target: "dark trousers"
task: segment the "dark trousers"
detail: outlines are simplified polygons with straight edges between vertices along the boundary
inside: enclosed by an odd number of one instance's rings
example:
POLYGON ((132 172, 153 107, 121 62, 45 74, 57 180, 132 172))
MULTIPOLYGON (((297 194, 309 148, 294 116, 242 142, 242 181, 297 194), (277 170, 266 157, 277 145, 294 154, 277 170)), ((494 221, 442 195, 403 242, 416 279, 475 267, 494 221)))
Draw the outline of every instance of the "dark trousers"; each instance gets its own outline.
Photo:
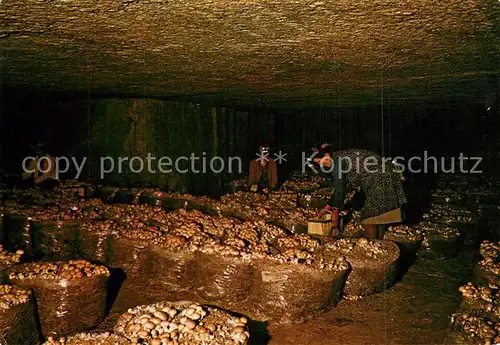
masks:
POLYGON ((267 170, 266 170, 264 171, 263 171, 260 179, 257 184, 258 186, 258 190, 261 191, 265 189, 269 189, 270 185, 268 175, 269 174, 267 170))

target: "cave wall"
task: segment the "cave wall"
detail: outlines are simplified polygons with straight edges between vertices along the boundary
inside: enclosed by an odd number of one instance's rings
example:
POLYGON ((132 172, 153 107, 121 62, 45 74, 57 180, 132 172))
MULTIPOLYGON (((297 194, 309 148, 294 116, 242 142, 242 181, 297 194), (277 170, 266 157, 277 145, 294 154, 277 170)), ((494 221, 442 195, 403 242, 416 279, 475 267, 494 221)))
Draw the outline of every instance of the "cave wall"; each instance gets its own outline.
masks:
MULTIPOLYGON (((392 157, 399 156, 421 155, 424 150, 437 155, 456 155, 460 152, 478 152, 492 149, 494 144, 482 145, 484 137, 492 133, 491 120, 476 107, 430 105, 408 108, 391 107, 390 103, 380 108, 284 110, 235 108, 186 102, 143 99, 84 99, 77 100, 11 95, 2 105, 1 159, 3 169, 16 173, 20 170, 22 158, 30 154, 29 144, 44 141, 52 155, 74 157, 79 161, 87 157, 80 179, 106 184, 143 187, 152 186, 173 190, 213 195, 219 193, 226 182, 246 175, 249 160, 253 159, 261 141, 268 141, 275 151, 282 150, 287 153, 287 161, 278 166, 283 179, 290 170, 301 168, 302 151, 308 152, 312 144, 321 141, 330 142, 340 149, 355 147, 367 149, 392 157), (100 158, 111 156, 117 165, 119 157, 142 157, 144 162, 148 155, 157 158, 167 156, 173 159, 182 156, 206 157, 207 163, 214 154, 221 157, 240 157, 242 164, 240 172, 237 162, 233 161, 231 173, 227 168, 221 173, 161 173, 155 167, 156 173, 144 169, 139 174, 125 168, 120 172, 117 167, 100 179, 100 158)), ((77 171, 71 169, 65 176, 73 177, 77 171)))
MULTIPOLYGON (((251 155, 247 142, 257 143, 249 133, 249 112, 184 102, 172 102, 142 99, 126 99, 66 100, 62 101, 22 97, 17 100, 15 96, 5 103, 7 116, 3 118, 1 139, 2 151, 1 160, 3 168, 15 174, 20 171, 22 159, 32 153, 29 146, 41 141, 45 143, 52 156, 74 157, 79 163, 86 157, 84 168, 78 179, 113 185, 145 187, 152 186, 179 191, 196 191, 200 193, 213 194, 226 182, 245 174, 248 168, 247 160, 251 155), (206 157, 207 163, 215 155, 223 157, 241 157, 241 168, 236 162, 219 174, 212 174, 208 163, 206 173, 160 173, 153 158, 152 170, 146 167, 140 172, 131 171, 127 161, 122 164, 123 170, 118 169, 119 157, 140 157, 146 164, 148 155, 155 158, 168 157, 174 160, 179 157, 192 155, 202 158, 206 157), (102 176, 100 172, 102 157, 111 157, 115 164, 115 170, 102 176)), ((76 176, 76 169, 72 169, 64 176, 71 177, 76 176)), ((200 163, 194 169, 203 170, 200 163)), ((139 167, 136 160, 133 169, 139 167)), ((183 165, 182 169, 190 167, 183 165)))

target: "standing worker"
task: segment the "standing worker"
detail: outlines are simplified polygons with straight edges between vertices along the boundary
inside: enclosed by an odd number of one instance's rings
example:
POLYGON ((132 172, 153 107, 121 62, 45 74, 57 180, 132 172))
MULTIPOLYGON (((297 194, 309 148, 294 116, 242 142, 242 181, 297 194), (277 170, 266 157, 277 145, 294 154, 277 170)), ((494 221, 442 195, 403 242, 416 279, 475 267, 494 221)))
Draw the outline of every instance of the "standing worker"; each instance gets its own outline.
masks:
POLYGON ((25 183, 33 183, 37 186, 46 189, 54 189, 61 184, 55 172, 56 164, 54 158, 48 154, 44 144, 38 143, 33 148, 35 155, 34 159, 30 160, 28 165, 25 170, 23 170, 22 178, 25 183))
POLYGON ((277 165, 275 161, 270 156, 269 158, 270 150, 267 145, 261 145, 259 148, 259 153, 260 157, 256 159, 251 161, 250 165, 248 183, 251 191, 256 192, 260 192, 267 194, 270 189, 274 189, 278 182, 278 178, 277 165))
POLYGON ((361 222, 365 232, 365 237, 372 239, 383 239, 387 224, 402 222, 403 217, 401 208, 407 201, 401 181, 401 175, 394 171, 394 165, 386 162, 378 155, 372 151, 354 149, 334 152, 331 145, 323 144, 318 151, 318 157, 313 159, 322 171, 326 171, 331 176, 334 186, 334 190, 326 207, 320 212, 320 216, 327 212, 332 212, 332 222, 334 227, 338 227, 339 212, 343 207, 346 194, 349 190, 358 190, 365 194, 365 201, 361 213, 361 222))

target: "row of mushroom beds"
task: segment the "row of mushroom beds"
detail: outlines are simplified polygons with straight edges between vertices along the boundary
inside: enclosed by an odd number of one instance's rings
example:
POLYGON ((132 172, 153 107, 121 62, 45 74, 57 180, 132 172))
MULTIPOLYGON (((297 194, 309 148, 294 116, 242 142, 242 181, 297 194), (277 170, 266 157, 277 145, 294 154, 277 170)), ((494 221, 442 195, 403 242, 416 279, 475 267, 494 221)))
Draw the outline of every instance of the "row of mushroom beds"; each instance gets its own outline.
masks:
MULTIPOLYGON (((500 242, 485 239, 479 247, 481 259, 476 263, 473 276, 471 281, 459 287, 458 291, 462 298, 459 309, 451 317, 452 331, 446 343, 460 345, 466 344, 491 345, 500 343, 500 248, 500 242)), ((443 205, 438 207, 461 209, 467 208, 477 212, 480 223, 481 234, 479 234, 470 227, 458 227, 462 230, 470 230, 465 233, 465 240, 474 245, 478 236, 498 238, 498 225, 500 224, 498 195, 493 192, 499 189, 483 181, 482 187, 478 186, 478 180, 466 175, 457 176, 450 176, 440 179, 432 197, 434 202, 443 205), (450 205, 461 205, 462 207, 452 206, 450 205), (488 233, 491 228, 493 232, 488 233)), ((439 221, 454 225, 456 221, 464 218, 445 217, 439 221)), ((431 218, 433 214, 427 214, 426 216, 431 218)))
MULTIPOLYGON (((11 245, 15 239, 30 239, 20 243, 25 248, 19 254, 35 257, 43 251, 46 256, 80 256, 103 264, 97 266, 81 260, 55 262, 49 261, 16 265, 10 260, 4 263, 5 280, 8 284, 33 289, 44 338, 62 336, 97 326, 105 318, 105 304, 109 281, 109 268, 118 267, 124 270, 127 276, 119 293, 136 295, 145 294, 145 299, 167 300, 171 292, 195 290, 199 300, 247 315, 256 320, 273 320, 277 322, 301 322, 336 304, 344 292, 348 297, 366 294, 385 288, 385 283, 393 281, 400 249, 391 241, 343 240, 323 244, 318 240, 304 234, 289 235, 280 227, 256 221, 242 221, 234 218, 208 215, 196 210, 187 211, 183 209, 167 212, 160 207, 145 206, 105 205, 95 200, 85 200, 72 204, 71 208, 74 213, 72 217, 60 210, 56 213, 68 220, 62 221, 40 220, 49 213, 50 207, 38 210, 20 205, 10 206, 4 217, 4 240, 11 245), (77 211, 87 207, 89 203, 96 209, 112 211, 120 214, 113 219, 77 220, 85 215, 77 211), (154 225, 126 212, 137 208, 140 216, 155 215, 154 225), (17 236, 21 230, 26 231, 28 235, 17 236)), ((133 337, 144 339, 144 330, 134 328, 133 337)), ((249 335, 238 335, 238 341, 244 342, 249 335)), ((242 329, 240 324, 233 333, 242 329)))
MULTIPOLYGON (((95 265, 85 261, 31 263, 13 266, 15 259, 2 263, 6 283, 28 289, 33 289, 43 334, 46 339, 55 338, 95 327, 105 316, 105 303, 109 280, 109 267, 119 267, 128 274, 119 294, 146 294, 159 302, 168 299, 170 292, 195 291, 198 301, 242 313, 256 320, 272 320, 276 322, 301 322, 336 304, 340 297, 357 298, 383 289, 395 281, 400 251, 395 242, 346 239, 334 241, 322 241, 307 235, 292 234, 277 226, 244 215, 248 205, 241 202, 241 198, 252 198, 254 203, 267 204, 256 196, 243 193, 228 196, 221 202, 203 198, 152 191, 142 191, 142 200, 152 204, 162 204, 170 208, 185 207, 171 212, 165 211, 163 207, 146 205, 104 204, 100 199, 78 200, 62 199, 55 205, 36 207, 6 202, 3 206, 3 242, 9 250, 23 249, 10 257, 22 260, 22 254, 30 258, 56 256, 86 259, 103 264, 95 265), (234 212, 234 203, 241 206, 234 212), (69 268, 70 274, 60 274, 69 268)), ((145 341, 152 344, 202 344, 209 339, 212 344, 246 343, 249 335, 244 320, 212 307, 205 307, 191 301, 188 313, 203 308, 227 317, 228 327, 198 322, 194 328, 185 314, 175 321, 154 317, 154 311, 163 311, 166 301, 159 305, 139 308, 154 310, 144 317, 131 317, 132 310, 119 320, 128 319, 127 331, 109 337, 125 336, 130 341, 145 341), (187 331, 170 334, 176 329, 170 322, 187 331)), ((442 225, 425 232, 404 226, 393 227, 387 235, 405 250, 416 251, 425 237, 428 244, 444 242, 452 229, 442 225), (442 234, 435 243, 428 234, 442 234)), ((8 315, 14 305, 17 309, 15 288, 5 285, 5 302, 2 306, 8 315)), ((85 338, 95 345, 99 343, 90 335, 80 335, 74 344, 84 344, 85 338)), ((17 333, 15 326, 4 328, 3 334, 17 333)), ((122 195, 132 194, 137 191, 124 191, 122 195)), ((294 214, 307 213, 297 208, 294 214)), ((94 337, 105 339, 103 334, 94 337)), ((137 203, 139 198, 129 201, 137 203)))
POLYGON ((462 301, 459 310, 452 315, 452 324, 454 332, 450 338, 453 343, 460 344, 468 344, 489 345, 500 344, 500 242, 496 242, 484 241, 480 247, 481 260, 476 264, 473 281, 459 287, 459 291, 462 295, 462 301))
MULTIPOLYGON (((62 332, 76 332, 90 328, 102 321, 105 304, 106 286, 111 272, 103 265, 93 264, 85 260, 73 260, 66 262, 55 262, 35 263, 19 266, 9 272, 8 277, 12 285, 0 285, 0 325, 3 337, 2 344, 41 344, 41 334, 46 335, 44 345, 110 345, 141 344, 156 345, 167 344, 172 345, 221 344, 248 344, 249 335, 247 318, 234 315, 215 307, 204 306, 191 301, 163 302, 138 306, 129 310, 121 315, 114 327, 113 332, 99 333, 95 332, 89 333, 80 332, 66 337, 58 336, 53 333, 62 332), (64 301, 77 308, 85 305, 73 301, 78 298, 85 299, 87 307, 79 311, 80 317, 75 319, 76 315, 58 315, 65 312, 64 301), (37 317, 42 325, 39 329, 37 317)), ((14 261, 19 253, 10 256, 14 261)))

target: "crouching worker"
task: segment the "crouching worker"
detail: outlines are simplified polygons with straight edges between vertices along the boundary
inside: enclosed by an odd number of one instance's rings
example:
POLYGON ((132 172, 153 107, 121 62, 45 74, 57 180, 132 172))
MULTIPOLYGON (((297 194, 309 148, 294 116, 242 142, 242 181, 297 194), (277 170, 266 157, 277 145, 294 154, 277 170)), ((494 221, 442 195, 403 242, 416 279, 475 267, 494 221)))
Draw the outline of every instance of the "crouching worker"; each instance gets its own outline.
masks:
POLYGON ((260 157, 256 159, 251 161, 250 166, 249 172, 248 185, 252 192, 258 192, 266 194, 268 193, 270 189, 274 189, 278 182, 278 178, 277 165, 275 161, 269 156, 270 150, 268 146, 259 146, 259 153, 260 157))
POLYGON ((27 162, 23 162, 23 172, 22 174, 23 184, 27 186, 33 184, 40 188, 52 190, 56 189, 61 184, 56 174, 56 164, 54 158, 47 153, 47 151, 42 143, 38 143, 34 148, 35 157, 27 162))
POLYGON ((333 152, 332 146, 323 144, 319 151, 318 158, 313 159, 323 172, 327 172, 333 181, 334 190, 326 207, 320 212, 320 216, 327 212, 332 212, 332 222, 334 227, 338 226, 339 212, 343 207, 346 193, 351 190, 358 190, 364 194, 364 204, 361 210, 361 222, 365 232, 365 237, 372 239, 383 239, 387 224, 398 223, 403 220, 401 206, 407 202, 399 174, 395 172, 392 163, 385 163, 379 155, 370 151, 353 149, 343 151, 333 152))

